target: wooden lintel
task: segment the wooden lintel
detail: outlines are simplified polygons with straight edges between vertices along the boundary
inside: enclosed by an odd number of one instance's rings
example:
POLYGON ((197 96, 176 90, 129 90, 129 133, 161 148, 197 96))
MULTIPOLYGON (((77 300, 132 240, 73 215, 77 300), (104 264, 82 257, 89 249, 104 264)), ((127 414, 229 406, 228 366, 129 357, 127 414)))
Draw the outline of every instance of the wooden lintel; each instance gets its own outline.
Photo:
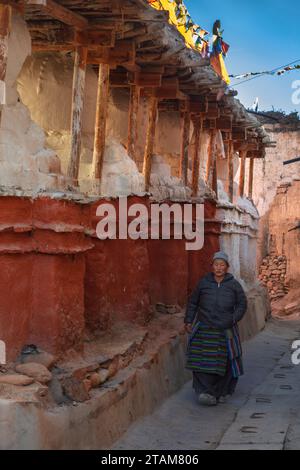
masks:
POLYGON ((173 88, 163 87, 159 87, 161 88, 157 88, 155 93, 157 98, 160 99, 185 99, 186 95, 173 88))
POLYGON ((200 96, 191 96, 190 94, 190 111, 193 113, 206 113, 208 109, 208 103, 206 98, 199 95, 200 96))
POLYGON ((246 141, 238 142, 237 141, 234 143, 234 147, 236 151, 241 151, 245 150, 249 151, 254 150, 259 150, 260 147, 258 142, 257 141, 253 142, 246 141))
POLYGON ((116 42, 115 37, 115 30, 104 30, 102 31, 89 29, 85 31, 75 31, 75 36, 74 40, 76 44, 87 46, 90 50, 99 47, 99 46, 114 47, 116 42))
POLYGON ((261 149, 259 150, 252 150, 248 151, 247 157, 250 158, 264 158, 264 153, 261 149))
POLYGON ((39 43, 37 42, 32 44, 32 51, 35 52, 55 52, 72 51, 76 49, 76 46, 72 44, 51 44, 39 43))
POLYGON ((74 27, 81 30, 88 28, 88 20, 82 16, 68 9, 56 2, 52 0, 25 0, 27 5, 33 5, 38 7, 43 13, 64 23, 74 27))
POLYGON ((126 31, 122 31, 119 33, 117 34, 123 39, 132 39, 138 37, 147 33, 147 27, 144 25, 136 27, 126 31))
POLYGON ((163 77, 162 80, 162 86, 178 90, 179 88, 179 82, 177 77, 163 77))
POLYGON ((141 67, 136 63, 134 61, 130 60, 131 61, 123 62, 122 65, 127 71, 136 73, 141 71, 141 67))
MULTIPOLYGON (((203 129, 206 130, 212 130, 217 129, 216 120, 217 119, 204 119, 203 124, 203 129)), ((206 115, 205 113, 204 118, 206 118, 207 114, 206 115)))
POLYGON ((142 68, 144 69, 142 71, 145 73, 150 73, 163 75, 163 74, 165 71, 165 66, 159 65, 149 65, 142 68))
POLYGON ((135 47, 133 41, 124 41, 120 42, 116 42, 115 47, 111 48, 102 46, 98 47, 97 50, 90 52, 88 58, 88 64, 101 64, 103 63, 114 66, 123 65, 124 63, 129 64, 135 64, 135 47))
POLYGON ((180 101, 176 99, 177 100, 160 100, 158 104, 158 109, 161 111, 176 112, 181 111, 182 113, 182 109, 180 109, 180 103, 183 101, 180 101))
POLYGON ((113 88, 120 88, 129 87, 130 85, 128 79, 128 73, 125 71, 117 71, 115 70, 110 72, 110 86, 113 88))
POLYGON ((217 129, 218 129, 222 131, 231 132, 232 126, 232 117, 230 116, 225 116, 223 115, 219 118, 217 118, 216 123, 217 129))
POLYGON ((243 126, 238 126, 237 127, 236 122, 233 123, 232 132, 234 133, 238 133, 242 132, 245 133, 245 137, 246 135, 246 128, 243 126))
POLYGON ((208 110, 217 109, 219 108, 219 106, 218 102, 214 100, 215 101, 212 101, 208 99, 208 110))
POLYGON ((247 139, 247 135, 245 130, 242 130, 238 132, 233 131, 232 134, 232 139, 235 141, 245 141, 247 139))
POLYGON ((177 99, 183 101, 187 100, 188 102, 189 100, 189 99, 188 95, 183 92, 179 90, 178 89, 176 96, 177 99))
POLYGON ((134 79, 134 84, 140 87, 160 87, 162 83, 162 76, 161 74, 145 72, 141 71, 141 72, 135 74, 134 79))
POLYGON ((209 119, 218 119, 220 116, 220 109, 218 108, 208 108, 207 112, 206 113, 206 118, 209 119))
POLYGON ((50 29, 48 33, 48 38, 46 34, 45 39, 41 40, 39 33, 31 32, 32 42, 32 49, 35 51, 55 51, 72 50, 79 46, 86 47, 91 51, 96 51, 97 53, 99 47, 114 47, 114 35, 112 31, 104 31, 97 34, 87 31, 77 31, 73 28, 67 26, 60 29, 50 29))

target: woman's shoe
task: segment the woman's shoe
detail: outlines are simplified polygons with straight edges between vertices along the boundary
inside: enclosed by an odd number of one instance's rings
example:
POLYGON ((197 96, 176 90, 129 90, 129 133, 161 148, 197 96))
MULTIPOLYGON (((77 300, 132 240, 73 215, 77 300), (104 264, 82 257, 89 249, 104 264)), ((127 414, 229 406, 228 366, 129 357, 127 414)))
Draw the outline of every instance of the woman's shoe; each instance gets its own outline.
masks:
POLYGON ((220 396, 218 400, 218 402, 222 404, 227 403, 228 399, 232 396, 228 394, 229 395, 224 396, 220 396))
POLYGON ((201 393, 200 395, 199 393, 198 399, 199 403, 203 405, 209 406, 213 406, 217 405, 217 399, 213 396, 209 394, 205 393, 201 393))

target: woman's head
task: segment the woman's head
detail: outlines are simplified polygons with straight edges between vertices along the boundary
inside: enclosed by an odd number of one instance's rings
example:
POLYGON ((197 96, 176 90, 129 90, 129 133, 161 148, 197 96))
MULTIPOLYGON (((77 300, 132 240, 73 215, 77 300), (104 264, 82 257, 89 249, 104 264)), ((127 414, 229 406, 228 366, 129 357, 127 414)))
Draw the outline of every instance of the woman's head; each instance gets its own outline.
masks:
POLYGON ((213 258, 213 263, 212 265, 214 274, 219 277, 224 276, 227 272, 229 267, 229 263, 228 256, 225 252, 216 252, 213 258))

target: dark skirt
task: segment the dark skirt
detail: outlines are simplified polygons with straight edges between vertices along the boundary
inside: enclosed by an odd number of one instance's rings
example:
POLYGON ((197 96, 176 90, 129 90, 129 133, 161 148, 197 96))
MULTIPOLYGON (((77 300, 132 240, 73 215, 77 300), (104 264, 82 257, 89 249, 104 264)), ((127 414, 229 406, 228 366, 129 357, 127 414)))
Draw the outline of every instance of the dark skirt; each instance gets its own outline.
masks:
POLYGON ((218 399, 222 396, 231 395, 234 393, 238 380, 238 378, 233 377, 231 364, 228 360, 225 375, 221 376, 217 374, 212 374, 203 372, 193 371, 193 388, 197 394, 206 393, 211 395, 218 399))

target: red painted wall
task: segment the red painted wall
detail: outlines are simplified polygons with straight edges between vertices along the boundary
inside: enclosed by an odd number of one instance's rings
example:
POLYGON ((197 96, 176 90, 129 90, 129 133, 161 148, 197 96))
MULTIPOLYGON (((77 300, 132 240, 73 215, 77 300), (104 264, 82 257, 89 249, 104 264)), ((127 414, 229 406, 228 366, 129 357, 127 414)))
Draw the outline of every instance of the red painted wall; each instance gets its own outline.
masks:
MULTIPOLYGON (((168 240, 110 240, 102 241, 94 239, 95 247, 86 253, 85 302, 85 315, 87 325, 93 329, 106 329, 115 321, 119 320, 144 322, 149 319, 150 307, 159 302, 167 304, 184 306, 188 295, 195 286, 199 278, 209 271, 212 257, 215 251, 219 250, 220 223, 216 222, 215 218, 216 208, 213 202, 205 201, 205 238, 204 249, 197 251, 186 251, 185 240, 172 239, 168 240)), ((96 203, 88 209, 94 231, 99 220, 96 216, 96 209, 100 203, 96 203)), ((149 199, 134 197, 128 199, 128 205, 139 203, 145 204, 150 214, 149 199)), ((119 203, 112 201, 117 211, 119 203)), ((102 200, 100 204, 107 202, 102 200)))
POLYGON ((73 202, 40 197, 36 199, 11 197, 0 197, 0 339, 5 341, 8 360, 14 359, 20 352, 23 346, 29 343, 33 343, 51 352, 59 354, 70 348, 80 349, 82 345, 84 322, 84 285, 85 263, 84 252, 94 246, 85 235, 82 222, 84 214, 83 207, 73 202))
MULTIPOLYGON (((205 247, 198 252, 186 251, 184 240, 98 240, 95 230, 97 223, 96 208, 107 201, 103 200, 89 205, 43 197, 35 199, 11 197, 0 197, 0 339, 6 342, 9 361, 16 357, 24 345, 32 343, 50 352, 61 354, 70 349, 82 350, 85 325, 93 331, 109 329, 113 323, 124 320, 143 324, 149 320, 155 303, 176 304, 183 306, 186 302, 187 296, 199 278, 209 270, 212 255, 219 247, 220 224, 215 221, 215 205, 207 200, 205 204, 205 247)), ((140 202, 149 207, 149 198, 131 197, 128 205, 140 202)), ((118 210, 117 200, 113 203, 118 210)))
POLYGON ((213 255, 215 252, 220 250, 220 233, 221 227, 220 222, 216 222, 216 208, 215 203, 207 200, 205 203, 204 211, 205 221, 205 227, 204 246, 202 250, 196 251, 190 251, 188 257, 188 294, 190 294, 195 287, 198 281, 202 276, 211 271, 211 263, 213 255))
POLYGON ((113 322, 125 320, 143 323, 149 318, 150 309, 149 286, 149 278, 150 274, 147 250, 147 241, 139 240, 107 240, 103 241, 94 239, 95 247, 86 254, 85 301, 85 316, 87 325, 93 330, 98 328, 105 329, 111 326, 113 322))

